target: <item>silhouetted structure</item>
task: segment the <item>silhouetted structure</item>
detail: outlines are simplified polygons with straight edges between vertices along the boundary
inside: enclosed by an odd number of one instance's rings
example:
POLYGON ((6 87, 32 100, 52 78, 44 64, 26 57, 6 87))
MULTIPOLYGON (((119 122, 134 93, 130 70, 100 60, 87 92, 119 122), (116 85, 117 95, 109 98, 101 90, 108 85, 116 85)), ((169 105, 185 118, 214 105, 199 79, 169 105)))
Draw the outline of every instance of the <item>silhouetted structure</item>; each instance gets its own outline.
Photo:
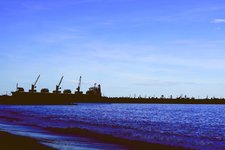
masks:
POLYGON ((58 85, 56 85, 56 89, 52 92, 57 94, 61 93, 60 89, 61 89, 60 85, 61 85, 63 78, 63 76, 62 76, 58 85))
POLYGON ((35 93, 36 92, 35 87, 36 89, 36 85, 40 77, 40 75, 39 75, 34 83, 34 84, 31 85, 31 89, 28 91, 31 93, 35 93))
POLYGON ((12 92, 12 96, 6 96, 8 95, 0 96, 0 104, 38 104, 42 105, 49 104, 72 104, 76 102, 91 102, 100 101, 101 97, 101 90, 100 85, 92 87, 84 94, 83 93, 80 89, 81 87, 81 77, 80 75, 78 86, 73 95, 70 89, 65 89, 62 94, 61 90, 60 92, 62 82, 64 77, 62 76, 59 82, 56 86, 55 90, 54 90, 51 94, 47 88, 42 88, 40 92, 36 92, 36 85, 40 77, 40 75, 39 75, 36 80, 31 86, 31 89, 27 92, 26 93, 22 87, 18 87, 17 83, 16 91, 12 92))
POLYGON ((24 92, 24 88, 18 86, 18 82, 16 86, 16 91, 19 92, 24 92))
POLYGON ((12 92, 12 96, 4 95, 0 96, 0 104, 13 104, 32 105, 37 104, 41 105, 52 104, 56 105, 59 104, 73 104, 79 102, 87 102, 92 103, 96 102, 111 103, 155 103, 178 104, 225 104, 225 99, 223 98, 215 98, 215 97, 210 99, 208 96, 203 99, 199 99, 201 98, 196 99, 193 97, 190 98, 185 95, 183 98, 183 95, 182 95, 176 98, 173 98, 171 94, 171 96, 167 98, 163 95, 162 94, 160 98, 153 96, 155 97, 149 97, 145 96, 145 98, 140 97, 139 95, 136 99, 136 93, 133 99, 130 95, 130 97, 103 97, 102 94, 101 89, 101 85, 94 84, 94 86, 89 88, 85 95, 81 90, 81 77, 82 79, 81 75, 79 79, 78 85, 74 93, 69 89, 66 89, 62 92, 60 91, 62 82, 64 77, 62 76, 59 82, 56 86, 55 90, 51 93, 50 94, 49 89, 45 88, 42 88, 40 92, 37 92, 36 87, 37 82, 39 81, 40 75, 39 75, 35 81, 31 86, 31 89, 27 92, 24 91, 24 88, 18 86, 18 82, 16 86, 16 91, 12 92))
POLYGON ((75 91, 75 94, 84 94, 82 93, 84 92, 80 91, 81 83, 81 79, 82 77, 80 75, 78 86, 76 89, 78 91, 75 91))
POLYGON ((97 86, 96 82, 93 87, 90 87, 88 91, 85 93, 88 95, 93 95, 101 97, 101 88, 100 83, 97 87, 96 84, 97 86))

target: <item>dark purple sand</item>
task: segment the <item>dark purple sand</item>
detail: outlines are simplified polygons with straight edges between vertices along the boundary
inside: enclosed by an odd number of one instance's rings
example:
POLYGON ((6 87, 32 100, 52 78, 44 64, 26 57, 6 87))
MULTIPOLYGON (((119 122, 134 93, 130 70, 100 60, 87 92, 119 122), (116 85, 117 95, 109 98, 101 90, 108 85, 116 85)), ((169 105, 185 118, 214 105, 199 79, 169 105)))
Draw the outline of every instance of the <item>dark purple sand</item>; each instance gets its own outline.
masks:
POLYGON ((34 139, 21 136, 19 136, 7 133, 8 132, 0 132, 0 149, 10 150, 15 149, 22 149, 26 150, 24 149, 41 150, 50 150, 54 149, 47 146, 43 145, 39 143, 38 142, 38 141, 34 139))

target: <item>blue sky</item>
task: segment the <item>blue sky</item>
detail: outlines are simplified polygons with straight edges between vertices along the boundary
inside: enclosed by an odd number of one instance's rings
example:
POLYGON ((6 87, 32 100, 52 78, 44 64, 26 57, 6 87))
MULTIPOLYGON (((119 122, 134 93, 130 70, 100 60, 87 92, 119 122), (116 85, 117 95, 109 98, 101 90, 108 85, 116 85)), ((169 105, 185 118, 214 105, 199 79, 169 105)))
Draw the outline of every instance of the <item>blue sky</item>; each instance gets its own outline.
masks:
POLYGON ((75 89, 80 75, 82 75, 83 79, 81 90, 85 91, 96 82, 101 84, 104 95, 111 96, 124 96, 135 95, 150 96, 171 95, 178 96, 182 94, 190 96, 201 97, 210 96, 225 97, 225 2, 222 0, 158 0, 156 1, 144 0, 36 0, 0 0, 0 17, 1 21, 0 26, 0 72, 1 76, 0 81, 0 92, 1 94, 15 90, 15 86, 17 82, 27 90, 38 75, 41 74, 40 82, 36 85, 38 90, 44 87, 46 87, 53 91, 61 76, 65 76, 62 86, 63 89, 75 89))

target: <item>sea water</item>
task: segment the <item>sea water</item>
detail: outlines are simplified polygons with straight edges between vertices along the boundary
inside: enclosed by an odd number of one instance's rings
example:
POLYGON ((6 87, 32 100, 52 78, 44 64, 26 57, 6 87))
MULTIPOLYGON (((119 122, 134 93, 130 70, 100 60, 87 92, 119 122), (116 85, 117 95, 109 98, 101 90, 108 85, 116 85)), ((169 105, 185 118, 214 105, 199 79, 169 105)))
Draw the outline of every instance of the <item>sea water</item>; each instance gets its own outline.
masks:
POLYGON ((10 120, 15 124, 47 128, 58 128, 62 129, 73 128, 77 128, 86 129, 97 133, 111 135, 120 138, 142 141, 152 143, 156 143, 174 146, 178 146, 196 149, 225 149, 225 105, 192 105, 170 104, 90 104, 81 104, 76 105, 64 106, 20 106, 0 105, 0 121, 10 120))

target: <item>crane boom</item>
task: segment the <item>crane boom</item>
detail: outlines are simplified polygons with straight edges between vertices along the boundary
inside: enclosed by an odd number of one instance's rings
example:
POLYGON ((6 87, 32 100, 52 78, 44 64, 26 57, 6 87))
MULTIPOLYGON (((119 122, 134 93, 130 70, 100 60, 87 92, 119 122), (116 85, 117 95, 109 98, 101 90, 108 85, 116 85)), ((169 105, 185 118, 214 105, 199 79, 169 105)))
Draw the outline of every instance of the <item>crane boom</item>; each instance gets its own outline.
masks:
POLYGON ((37 83, 40 77, 40 75, 39 75, 33 85, 35 86, 37 83))
POLYGON ((75 94, 83 94, 82 90, 81 92, 80 90, 81 84, 81 80, 82 76, 80 76, 78 86, 76 89, 75 94))
POLYGON ((76 88, 78 93, 80 92, 81 82, 81 75, 79 79, 78 87, 76 88))
POLYGON ((31 86, 31 89, 28 91, 31 93, 35 93, 36 91, 35 87, 36 89, 36 85, 40 77, 40 75, 39 75, 36 80, 31 86))
POLYGON ((58 90, 62 88, 60 86, 62 82, 64 76, 62 76, 58 85, 56 85, 56 89, 52 92, 58 94, 62 92, 58 90))
POLYGON ((58 85, 58 88, 61 84, 64 76, 62 76, 60 81, 58 85))
POLYGON ((81 84, 81 77, 82 79, 81 75, 79 79, 79 83, 78 86, 80 90, 81 84))

